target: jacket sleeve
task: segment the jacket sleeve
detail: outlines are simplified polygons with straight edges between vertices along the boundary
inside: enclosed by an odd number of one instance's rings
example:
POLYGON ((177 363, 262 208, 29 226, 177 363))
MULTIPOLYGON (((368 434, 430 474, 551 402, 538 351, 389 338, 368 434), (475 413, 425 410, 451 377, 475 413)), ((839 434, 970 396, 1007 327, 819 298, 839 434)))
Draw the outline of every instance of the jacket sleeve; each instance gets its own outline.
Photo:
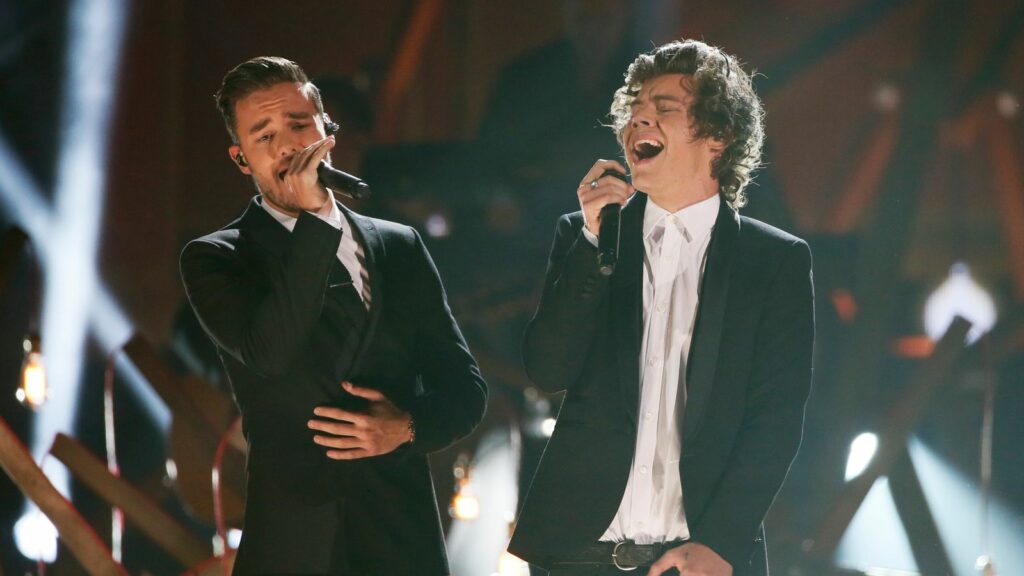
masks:
POLYGON ((483 418, 487 401, 487 386, 452 314, 437 270, 419 235, 411 228, 414 240, 410 277, 419 284, 419 314, 415 337, 417 369, 421 377, 424 392, 416 398, 408 409, 415 423, 416 438, 411 447, 414 452, 426 453, 443 449, 471 432, 483 418))
POLYGON ((752 547, 764 518, 785 478, 801 442, 805 406, 811 387, 814 331, 813 290, 810 252, 805 242, 799 241, 790 247, 772 283, 764 314, 757 328, 754 364, 744 412, 744 419, 726 470, 713 493, 700 522, 692 528, 691 538, 710 547, 737 569, 748 564, 752 547))
POLYGON ((546 392, 555 392, 569 387, 580 377, 592 347, 599 324, 606 312, 609 282, 608 278, 601 275, 597 262, 597 249, 582 235, 583 221, 579 213, 561 217, 557 224, 541 299, 536 312, 526 330, 523 347, 524 364, 528 375, 533 383, 546 392))
POLYGON ((302 211, 291 235, 280 273, 256 281, 240 256, 236 245, 207 237, 190 242, 183 250, 180 261, 181 273, 189 300, 203 328, 218 346, 254 372, 264 377, 279 376, 287 370, 313 328, 321 312, 329 272, 339 244, 341 231, 318 217, 302 211))

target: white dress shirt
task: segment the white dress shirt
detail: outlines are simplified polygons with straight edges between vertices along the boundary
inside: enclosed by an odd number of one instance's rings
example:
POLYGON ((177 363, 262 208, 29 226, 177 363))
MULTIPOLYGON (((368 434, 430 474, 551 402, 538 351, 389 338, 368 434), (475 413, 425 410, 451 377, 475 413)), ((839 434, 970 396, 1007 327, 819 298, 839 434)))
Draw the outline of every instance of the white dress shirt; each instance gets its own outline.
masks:
POLYGON ((689 539, 689 531, 683 507, 682 484, 679 474, 681 443, 678 423, 685 405, 687 358, 693 334, 698 300, 698 291, 711 234, 719 210, 720 198, 716 195, 671 214, 649 199, 644 216, 643 332, 640 356, 640 400, 637 436, 633 462, 624 495, 616 515, 600 540, 605 541, 631 540, 640 544, 647 544, 689 539))
MULTIPOLYGON (((337 229, 341 229, 343 218, 346 222, 348 228, 343 231, 342 237, 337 250, 337 256, 352 278, 354 288, 368 309, 371 302, 371 295, 369 290, 368 273, 365 263, 365 254, 363 248, 355 237, 352 224, 338 207, 336 202, 332 200, 330 204, 330 212, 326 215, 309 212, 327 222, 337 229)), ((261 199, 260 204, 269 214, 290 232, 294 229, 297 219, 282 212, 261 199)))

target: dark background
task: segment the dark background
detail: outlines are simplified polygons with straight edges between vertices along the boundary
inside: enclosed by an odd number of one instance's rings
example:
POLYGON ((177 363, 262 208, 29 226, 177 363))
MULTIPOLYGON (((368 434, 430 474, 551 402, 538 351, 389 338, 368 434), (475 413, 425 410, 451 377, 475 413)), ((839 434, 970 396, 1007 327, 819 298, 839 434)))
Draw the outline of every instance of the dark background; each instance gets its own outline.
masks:
MULTIPOLYGON (((343 126, 340 142, 367 144, 344 160, 373 186, 377 196, 356 209, 416 226, 426 234, 455 311, 493 389, 492 426, 529 421, 537 407, 518 362, 518 339, 536 301, 555 218, 575 208, 574 187, 596 158, 619 156, 611 131, 600 126, 625 67, 637 52, 678 37, 700 38, 738 55, 752 71, 767 111, 766 165, 748 190, 750 205, 742 211, 805 237, 814 251, 818 325, 815 389, 808 411, 805 445, 768 521, 773 568, 782 574, 807 573, 805 553, 825 511, 840 493, 849 441, 861 431, 877 429, 931 349, 921 323, 926 297, 947 278, 953 262, 964 262, 997 304, 996 331, 963 354, 913 427, 918 440, 957 473, 965 494, 977 495, 983 387, 996 385, 993 492, 1006 522, 992 528, 1017 546, 993 552, 1002 574, 1024 572, 1024 464, 1019 444, 1024 437, 1024 324, 1024 157, 1020 99, 1024 93, 1024 3, 1007 0, 769 0, 575 2, 450 0, 268 3, 131 0, 112 4, 126 9, 105 171, 102 222, 97 272, 136 330, 163 350, 170 363, 185 372, 181 341, 202 351, 203 341, 190 336, 176 258, 185 241, 223 226, 239 214, 254 191, 226 157, 228 139, 211 97, 226 70, 255 55, 281 55, 299 62, 312 77, 348 78, 366 101, 356 105, 326 103, 343 126), (445 234, 429 234, 428 221, 447 225, 445 234)), ((17 158, 0 157, 0 165, 17 160, 52 204, 69 82, 65 71, 70 23, 79 1, 25 2, 0 2, 0 133, 17 158)), ((0 295, 0 415, 27 442, 33 415, 13 399, 22 359, 20 340, 37 322, 46 268, 36 257, 43 233, 19 256, 0 295)), ((124 476, 185 518, 163 480, 164 440, 128 391, 118 396, 119 453, 124 476)), ((956 574, 967 574, 981 547, 975 500, 956 502, 918 469, 956 574), (944 521, 943 507, 968 510, 964 523, 944 521)), ((75 436, 102 454, 102 381, 108 344, 92 338, 87 350, 75 436)), ((7 476, 0 476, 0 567, 15 575, 35 568, 14 549, 11 531, 24 502, 7 476)), ((129 531, 125 561, 131 572, 175 573, 179 567, 129 531)), ((106 507, 78 487, 74 499, 85 516, 102 523, 106 507)), ((523 475, 527 477, 544 440, 524 434, 523 475)), ((9 201, 0 205, 0 225, 21 225, 9 201)), ((440 500, 445 502, 450 457, 440 456, 440 500)), ((190 523, 206 539, 209 525, 190 523)))

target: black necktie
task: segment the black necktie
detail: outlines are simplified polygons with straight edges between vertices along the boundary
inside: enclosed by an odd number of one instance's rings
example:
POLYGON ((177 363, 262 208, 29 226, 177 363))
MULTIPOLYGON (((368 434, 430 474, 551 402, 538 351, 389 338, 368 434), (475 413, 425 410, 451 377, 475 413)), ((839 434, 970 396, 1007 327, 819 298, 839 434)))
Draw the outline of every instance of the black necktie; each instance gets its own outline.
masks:
POLYGON ((335 360, 336 373, 347 375, 360 345, 369 316, 366 308, 355 287, 351 276, 338 257, 334 257, 329 274, 325 297, 325 310, 329 328, 339 339, 341 344, 336 353, 335 360))

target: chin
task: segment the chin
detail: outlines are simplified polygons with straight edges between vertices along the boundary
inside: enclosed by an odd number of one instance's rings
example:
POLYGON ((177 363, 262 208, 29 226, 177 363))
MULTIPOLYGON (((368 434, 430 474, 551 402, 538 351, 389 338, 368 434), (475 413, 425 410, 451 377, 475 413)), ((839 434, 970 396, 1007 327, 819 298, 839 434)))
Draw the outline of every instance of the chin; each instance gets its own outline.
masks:
POLYGON ((634 173, 632 176, 632 184, 635 189, 647 193, 649 188, 653 183, 653 179, 648 175, 634 173))

